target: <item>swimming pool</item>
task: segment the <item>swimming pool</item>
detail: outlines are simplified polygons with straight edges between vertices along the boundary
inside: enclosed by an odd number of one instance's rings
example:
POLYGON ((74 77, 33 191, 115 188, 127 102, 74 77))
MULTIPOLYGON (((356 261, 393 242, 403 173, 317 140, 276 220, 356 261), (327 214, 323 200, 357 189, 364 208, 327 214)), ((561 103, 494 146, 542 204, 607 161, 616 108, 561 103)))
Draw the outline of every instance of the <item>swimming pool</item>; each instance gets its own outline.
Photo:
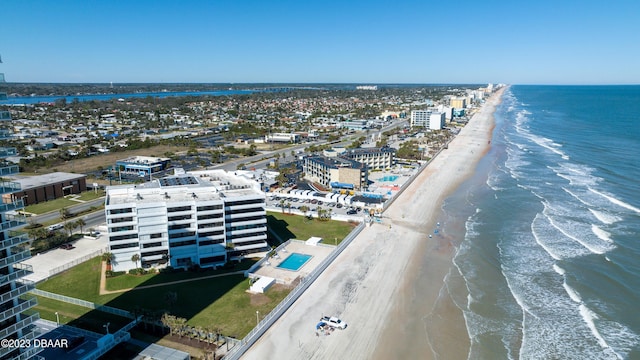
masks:
POLYGON ((306 263, 312 258, 312 255, 309 255, 297 253, 292 253, 284 260, 280 264, 275 267, 279 268, 293 271, 297 271, 306 263))
POLYGON ((396 175, 388 175, 383 177, 379 179, 378 180, 378 181, 387 182, 392 182, 398 179, 400 177, 396 175))

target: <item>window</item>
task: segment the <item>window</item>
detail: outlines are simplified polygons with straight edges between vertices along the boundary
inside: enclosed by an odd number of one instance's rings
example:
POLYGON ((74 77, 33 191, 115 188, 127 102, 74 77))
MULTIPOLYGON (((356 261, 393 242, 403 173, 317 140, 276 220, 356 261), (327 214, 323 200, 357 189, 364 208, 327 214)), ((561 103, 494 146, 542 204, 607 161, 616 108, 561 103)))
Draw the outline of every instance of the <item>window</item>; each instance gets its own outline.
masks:
POLYGON ((197 207, 197 211, 205 211, 218 210, 222 210, 223 208, 224 207, 220 204, 221 205, 213 205, 197 207))
POLYGON ((180 206, 182 207, 177 207, 167 208, 167 211, 168 213, 175 212, 189 211, 191 210, 191 206, 180 206))
POLYGON ((122 209, 111 209, 109 212, 110 215, 119 214, 129 213, 133 212, 132 209, 133 208, 124 208, 122 209))
POLYGON ((134 243, 119 244, 115 245, 111 245, 111 250, 115 250, 127 248, 138 247, 138 243, 136 242, 132 242, 134 243))

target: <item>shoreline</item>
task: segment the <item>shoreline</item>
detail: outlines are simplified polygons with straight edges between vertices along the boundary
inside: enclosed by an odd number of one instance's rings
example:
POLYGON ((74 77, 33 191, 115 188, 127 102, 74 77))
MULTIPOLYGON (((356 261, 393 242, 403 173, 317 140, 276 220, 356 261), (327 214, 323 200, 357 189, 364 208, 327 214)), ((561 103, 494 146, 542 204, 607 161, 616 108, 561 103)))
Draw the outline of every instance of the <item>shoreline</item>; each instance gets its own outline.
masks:
MULTIPOLYGON (((442 202, 473 174, 475 168, 488 149, 494 124, 493 113, 501 98, 504 88, 495 92, 456 137, 422 172, 383 215, 383 223, 365 228, 361 233, 271 328, 244 354, 243 359, 282 358, 286 359, 335 358, 373 359, 400 358, 436 358, 428 344, 427 331, 423 318, 415 314, 416 309, 422 314, 430 314, 438 302, 444 279, 450 269, 455 251, 455 241, 444 236, 427 237, 442 215, 442 202), (350 325, 343 331, 335 331, 332 336, 318 336, 315 332, 315 325, 322 314, 338 316, 350 325)), ((460 321, 453 321, 447 329, 457 341, 446 347, 459 352, 460 331, 464 328, 464 337, 468 340, 465 326, 460 329, 460 321)))

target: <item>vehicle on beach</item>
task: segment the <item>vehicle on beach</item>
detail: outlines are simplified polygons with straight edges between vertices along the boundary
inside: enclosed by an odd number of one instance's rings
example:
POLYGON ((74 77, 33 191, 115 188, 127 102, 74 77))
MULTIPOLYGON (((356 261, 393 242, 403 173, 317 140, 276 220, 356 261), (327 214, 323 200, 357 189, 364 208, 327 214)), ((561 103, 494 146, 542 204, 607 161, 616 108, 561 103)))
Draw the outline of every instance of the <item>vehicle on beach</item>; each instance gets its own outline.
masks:
POLYGON ((347 323, 336 317, 331 316, 325 316, 321 317, 320 322, 324 323, 329 326, 332 327, 342 329, 346 329, 347 325, 347 323))

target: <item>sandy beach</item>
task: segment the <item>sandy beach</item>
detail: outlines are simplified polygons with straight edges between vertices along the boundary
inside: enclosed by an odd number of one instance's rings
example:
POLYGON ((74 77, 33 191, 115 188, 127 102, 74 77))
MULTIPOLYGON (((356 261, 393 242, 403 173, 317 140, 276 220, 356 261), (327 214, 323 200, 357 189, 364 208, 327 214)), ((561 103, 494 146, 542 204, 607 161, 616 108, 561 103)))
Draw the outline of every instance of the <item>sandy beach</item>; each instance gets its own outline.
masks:
POLYGON ((488 148, 493 126, 493 113, 502 96, 503 88, 491 96, 447 148, 440 153, 384 214, 382 224, 375 224, 366 228, 272 327, 244 354, 243 359, 353 359, 428 358, 466 359, 469 343, 462 315, 445 296, 439 296, 459 239, 443 236, 428 237, 437 227, 444 199, 472 174, 477 164, 488 148), (334 331, 329 335, 316 334, 315 326, 322 315, 335 315, 348 323, 347 329, 334 331))

